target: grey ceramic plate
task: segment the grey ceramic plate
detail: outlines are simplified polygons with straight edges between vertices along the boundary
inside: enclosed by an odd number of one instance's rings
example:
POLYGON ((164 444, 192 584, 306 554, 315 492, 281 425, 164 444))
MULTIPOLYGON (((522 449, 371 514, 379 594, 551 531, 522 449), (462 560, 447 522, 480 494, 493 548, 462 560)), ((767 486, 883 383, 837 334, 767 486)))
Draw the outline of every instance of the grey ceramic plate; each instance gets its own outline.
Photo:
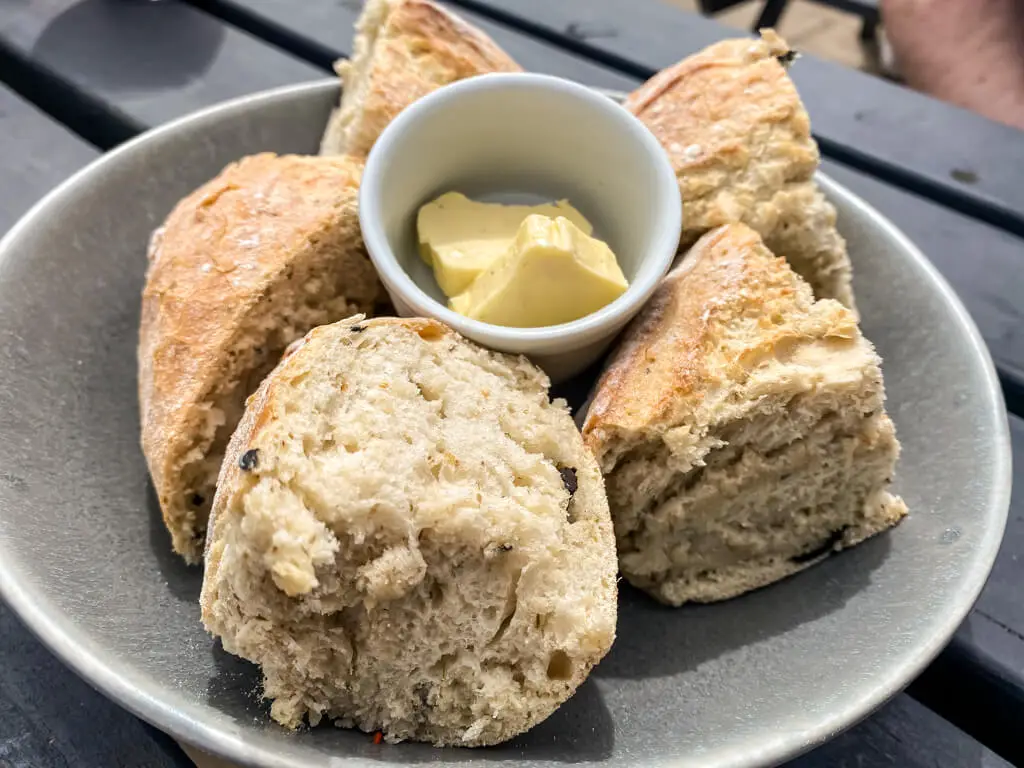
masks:
POLYGON ((890 408, 904 447, 896 484, 913 513, 898 529, 775 586, 724 604, 670 611, 623 587, 618 644, 573 699, 534 731, 498 749, 437 751, 423 745, 375 746, 367 735, 328 727, 292 735, 270 723, 258 698, 255 668, 222 652, 200 627, 197 600, 201 575, 171 555, 139 449, 135 373, 136 334, 147 237, 180 197, 242 155, 261 151, 312 152, 338 90, 327 82, 267 93, 214 108, 155 130, 91 165, 45 199, 0 243, 0 589, 5 599, 64 661, 110 697, 182 740, 251 766, 384 766, 429 762, 444 766, 544 765, 561 762, 609 766, 764 766, 792 756, 857 721, 906 684, 936 654, 974 603, 997 551, 1008 507, 1010 458, 1006 419, 989 356, 960 303, 920 253, 880 215, 834 183, 822 178, 850 244, 865 330, 884 356, 890 408))

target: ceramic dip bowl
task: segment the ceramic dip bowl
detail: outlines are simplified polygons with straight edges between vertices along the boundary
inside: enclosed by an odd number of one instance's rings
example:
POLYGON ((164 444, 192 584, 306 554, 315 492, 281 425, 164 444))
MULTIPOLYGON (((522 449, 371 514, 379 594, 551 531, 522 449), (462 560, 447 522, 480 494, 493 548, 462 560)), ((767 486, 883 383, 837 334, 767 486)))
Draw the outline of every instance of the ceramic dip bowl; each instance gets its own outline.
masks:
POLYGON ((538 74, 493 74, 468 79, 436 91, 406 108, 382 133, 368 157, 360 191, 360 222, 368 250, 399 315, 434 317, 490 349, 527 355, 557 381, 579 372, 599 356, 623 326, 639 311, 674 260, 681 231, 681 201, 676 177, 664 150, 642 123, 609 97, 567 80, 538 74), (534 203, 565 199, 580 210, 594 226, 594 236, 606 241, 617 257, 630 288, 608 305, 575 321, 544 327, 519 328, 494 325, 469 318, 450 310, 429 266, 419 257, 415 218, 421 206, 448 191, 458 191, 476 200, 507 203, 534 203))

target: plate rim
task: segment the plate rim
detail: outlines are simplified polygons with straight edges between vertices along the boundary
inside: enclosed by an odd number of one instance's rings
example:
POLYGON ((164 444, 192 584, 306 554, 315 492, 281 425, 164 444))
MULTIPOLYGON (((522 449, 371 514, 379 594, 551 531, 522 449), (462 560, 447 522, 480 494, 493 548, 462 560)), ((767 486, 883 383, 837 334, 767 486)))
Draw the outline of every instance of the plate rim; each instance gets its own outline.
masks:
MULTIPOLYGON (((735 768, 772 765, 804 753, 860 722, 907 686, 937 656, 972 609, 989 576, 1002 540, 1008 515, 1012 485, 1012 459, 1008 415, 992 357, 974 321, 948 282, 913 242, 883 214, 847 188, 819 171, 815 177, 830 198, 839 198, 873 221, 916 262, 968 337, 969 347, 980 364, 984 390, 978 394, 979 408, 987 411, 995 427, 992 469, 994 478, 984 505, 999 516, 980 538, 975 559, 977 566, 967 572, 950 597, 938 630, 910 654, 906 662, 878 673, 869 690, 847 706, 801 731, 789 731, 757 751, 733 755, 735 768)), ((61 622, 62 612, 38 590, 21 582, 8 566, 5 543, 0 540, 0 596, 28 628, 66 666, 121 707, 174 738, 225 759, 268 768, 292 768, 298 764, 286 756, 247 742, 242 728, 229 731, 202 722, 173 703, 166 687, 145 688, 132 680, 128 669, 119 669, 91 650, 92 643, 73 623, 61 622)), ((150 129, 89 163, 45 195, 0 239, 0 279, 22 231, 27 230, 88 179, 155 140, 188 125, 195 126, 262 103, 341 90, 335 77, 267 89, 213 105, 150 129)), ((686 754, 665 758, 665 767, 684 765, 686 754)), ((619 102, 625 94, 595 87, 619 102)), ((345 757, 356 765, 362 759, 345 757)))

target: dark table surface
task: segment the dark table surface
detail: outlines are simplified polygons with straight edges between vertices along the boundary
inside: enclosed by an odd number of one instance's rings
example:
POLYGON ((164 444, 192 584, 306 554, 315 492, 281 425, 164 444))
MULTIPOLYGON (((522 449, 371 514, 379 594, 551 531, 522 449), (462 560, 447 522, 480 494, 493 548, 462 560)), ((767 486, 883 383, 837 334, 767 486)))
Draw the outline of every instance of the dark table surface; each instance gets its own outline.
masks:
MULTIPOLYGON (((1024 591, 1024 325, 1024 134, 889 83, 807 56, 792 71, 809 109, 825 159, 824 170, 881 210, 915 241, 954 287, 977 322, 995 360, 1006 395, 1018 479, 1003 547, 983 595, 946 650, 911 687, 867 720, 789 765, 802 768, 899 766, 984 768, 1024 763, 1024 591)), ((0 233, 46 191, 108 149, 146 129, 218 101, 267 88, 327 76, 332 60, 347 52, 361 0, 174 0, 153 4, 123 0, 0 0, 0 233)), ((651 0, 457 0, 449 4, 486 30, 526 68, 561 75, 591 85, 628 90, 656 70, 713 41, 737 34, 717 23, 651 0)), ((0 768, 96 768, 192 765, 173 741, 103 698, 59 663, 0 604, 0 768)))

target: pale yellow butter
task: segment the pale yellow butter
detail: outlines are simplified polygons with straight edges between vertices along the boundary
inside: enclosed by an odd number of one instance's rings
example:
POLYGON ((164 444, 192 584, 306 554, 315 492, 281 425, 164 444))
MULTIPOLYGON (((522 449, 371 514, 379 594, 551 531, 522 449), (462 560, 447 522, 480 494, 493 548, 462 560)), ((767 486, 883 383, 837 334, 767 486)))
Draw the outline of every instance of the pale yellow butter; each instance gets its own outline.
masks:
POLYGON ((566 218, 587 235, 592 233, 592 226, 583 215, 565 200, 535 206, 495 204, 476 202, 459 193, 450 192, 419 208, 417 226, 421 256, 427 264, 433 267, 436 280, 445 295, 450 297, 465 291, 475 279, 495 262, 506 254, 523 221, 532 214, 566 218))
POLYGON ((573 321, 600 309, 615 300, 629 287, 611 249, 603 242, 591 237, 566 217, 551 218, 544 215, 529 215, 523 221, 510 248, 469 286, 466 291, 449 299, 450 308, 468 317, 492 324, 515 327, 542 327, 573 321))

